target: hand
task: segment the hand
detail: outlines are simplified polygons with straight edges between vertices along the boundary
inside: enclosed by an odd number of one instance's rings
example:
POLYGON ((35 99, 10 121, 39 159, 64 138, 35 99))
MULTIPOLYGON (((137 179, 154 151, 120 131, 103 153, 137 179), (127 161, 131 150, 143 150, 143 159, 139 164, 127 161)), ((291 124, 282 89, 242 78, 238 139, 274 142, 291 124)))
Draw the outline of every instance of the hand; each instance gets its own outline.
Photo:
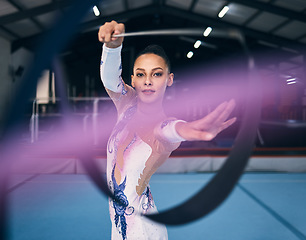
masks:
POLYGON ((117 21, 113 21, 111 22, 107 22, 99 28, 98 36, 98 40, 103 43, 105 43, 107 47, 111 48, 115 48, 119 47, 122 43, 124 38, 122 37, 117 38, 112 36, 115 35, 120 34, 125 32, 125 28, 124 24, 120 23, 115 22, 117 21))
POLYGON ((235 100, 230 100, 232 101, 222 103, 212 112, 203 118, 192 122, 178 122, 176 125, 176 130, 179 135, 188 141, 199 141, 197 140, 209 141, 213 139, 217 134, 231 125, 236 121, 235 117, 230 119, 226 121, 227 117, 228 118, 235 106, 235 100))

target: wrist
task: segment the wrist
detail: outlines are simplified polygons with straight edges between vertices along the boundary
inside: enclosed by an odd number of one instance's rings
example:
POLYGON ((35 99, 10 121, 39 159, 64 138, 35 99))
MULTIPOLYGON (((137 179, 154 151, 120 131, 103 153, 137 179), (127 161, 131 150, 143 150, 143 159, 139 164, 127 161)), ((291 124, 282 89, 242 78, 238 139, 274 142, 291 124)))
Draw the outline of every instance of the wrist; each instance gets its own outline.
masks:
POLYGON ((116 49, 121 47, 122 46, 122 42, 121 44, 105 43, 104 44, 103 46, 107 48, 108 49, 116 49))

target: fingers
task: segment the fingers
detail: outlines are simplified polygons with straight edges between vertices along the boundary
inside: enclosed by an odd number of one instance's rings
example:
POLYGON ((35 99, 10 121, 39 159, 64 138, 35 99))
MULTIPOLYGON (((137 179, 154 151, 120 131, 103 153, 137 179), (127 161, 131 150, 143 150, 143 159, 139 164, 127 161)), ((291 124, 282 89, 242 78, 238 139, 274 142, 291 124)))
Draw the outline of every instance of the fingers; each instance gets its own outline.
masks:
POLYGON ((199 120, 179 125, 179 122, 176 129, 181 136, 188 141, 198 141, 196 140, 205 141, 209 141, 213 139, 216 135, 236 122, 236 117, 226 120, 229 116, 233 110, 235 106, 235 100, 230 100, 229 102, 225 102, 219 105, 215 110, 205 117, 199 120))
MULTIPOLYGON (((121 34, 125 32, 125 28, 124 24, 120 23, 120 24, 115 25, 114 31, 112 35, 117 35, 121 34)), ((110 39, 113 41, 119 38, 113 37, 110 39)))
POLYGON ((118 23, 116 21, 112 21, 106 23, 99 28, 98 36, 98 40, 103 43, 108 43, 106 44, 110 47, 117 47, 121 45, 123 41, 123 37, 117 38, 112 35, 124 33, 125 29, 125 28, 124 24, 118 23))
POLYGON ((210 112, 208 116, 209 118, 209 122, 215 122, 221 115, 225 110, 226 109, 228 104, 227 102, 224 102, 222 103, 216 107, 215 111, 214 109, 211 113, 210 112))
POLYGON ((235 107, 235 105, 236 105, 234 100, 232 98, 226 105, 226 107, 222 110, 224 111, 220 111, 219 114, 218 118, 215 120, 218 122, 224 122, 229 116, 232 112, 235 107))
POLYGON ((113 34, 114 28, 116 23, 113 20, 112 22, 108 22, 101 26, 98 33, 98 38, 100 42, 109 42, 111 38, 112 32, 113 34))
POLYGON ((229 119, 228 121, 224 122, 220 128, 219 132, 220 132, 227 128, 236 122, 237 118, 236 120, 236 117, 229 119))
POLYGON ((235 106, 235 101, 233 100, 228 101, 230 102, 224 102, 217 106, 216 109, 203 118, 197 121, 198 125, 199 123, 199 127, 202 125, 206 125, 213 124, 215 125, 219 123, 220 124, 226 120, 229 116, 233 110, 235 106))
POLYGON ((234 117, 225 122, 221 125, 218 127, 211 129, 207 129, 206 131, 194 129, 190 129, 188 132, 188 133, 187 137, 183 137, 187 140, 190 141, 210 141, 214 138, 222 131, 230 126, 234 123, 236 122, 236 117, 234 117))

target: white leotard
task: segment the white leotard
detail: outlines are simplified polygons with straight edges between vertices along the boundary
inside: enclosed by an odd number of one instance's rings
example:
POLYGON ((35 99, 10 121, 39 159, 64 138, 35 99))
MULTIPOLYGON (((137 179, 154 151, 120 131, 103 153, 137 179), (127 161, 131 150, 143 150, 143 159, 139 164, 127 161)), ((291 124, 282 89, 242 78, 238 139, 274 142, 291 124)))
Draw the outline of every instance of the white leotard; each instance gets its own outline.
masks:
POLYGON ((124 83, 121 77, 121 45, 119 48, 111 49, 104 46, 101 60, 100 71, 102 81, 109 95, 116 106, 118 114, 118 120, 109 139, 107 149, 107 178, 109 187, 116 197, 124 202, 124 206, 118 204, 110 198, 109 205, 110 217, 112 224, 112 240, 163 240, 168 239, 167 234, 166 226, 154 222, 140 215, 141 214, 157 212, 149 186, 149 181, 152 175, 163 162, 168 158, 172 151, 178 147, 180 142, 184 140, 175 132, 175 125, 178 120, 166 118, 163 112, 155 113, 151 115, 143 114, 137 110, 137 97, 134 89, 124 83))

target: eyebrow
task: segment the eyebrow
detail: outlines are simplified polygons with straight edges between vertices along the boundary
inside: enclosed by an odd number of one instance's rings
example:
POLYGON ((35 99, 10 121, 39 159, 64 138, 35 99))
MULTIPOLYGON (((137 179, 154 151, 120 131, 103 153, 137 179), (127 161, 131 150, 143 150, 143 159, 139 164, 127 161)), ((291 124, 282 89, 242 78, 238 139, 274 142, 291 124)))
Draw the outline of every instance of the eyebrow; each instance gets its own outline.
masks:
MULTIPOLYGON (((153 68, 152 71, 159 70, 160 69, 161 70, 165 70, 161 67, 155 67, 157 68, 153 68)), ((146 70, 142 68, 138 68, 134 70, 139 70, 144 71, 146 70)))

